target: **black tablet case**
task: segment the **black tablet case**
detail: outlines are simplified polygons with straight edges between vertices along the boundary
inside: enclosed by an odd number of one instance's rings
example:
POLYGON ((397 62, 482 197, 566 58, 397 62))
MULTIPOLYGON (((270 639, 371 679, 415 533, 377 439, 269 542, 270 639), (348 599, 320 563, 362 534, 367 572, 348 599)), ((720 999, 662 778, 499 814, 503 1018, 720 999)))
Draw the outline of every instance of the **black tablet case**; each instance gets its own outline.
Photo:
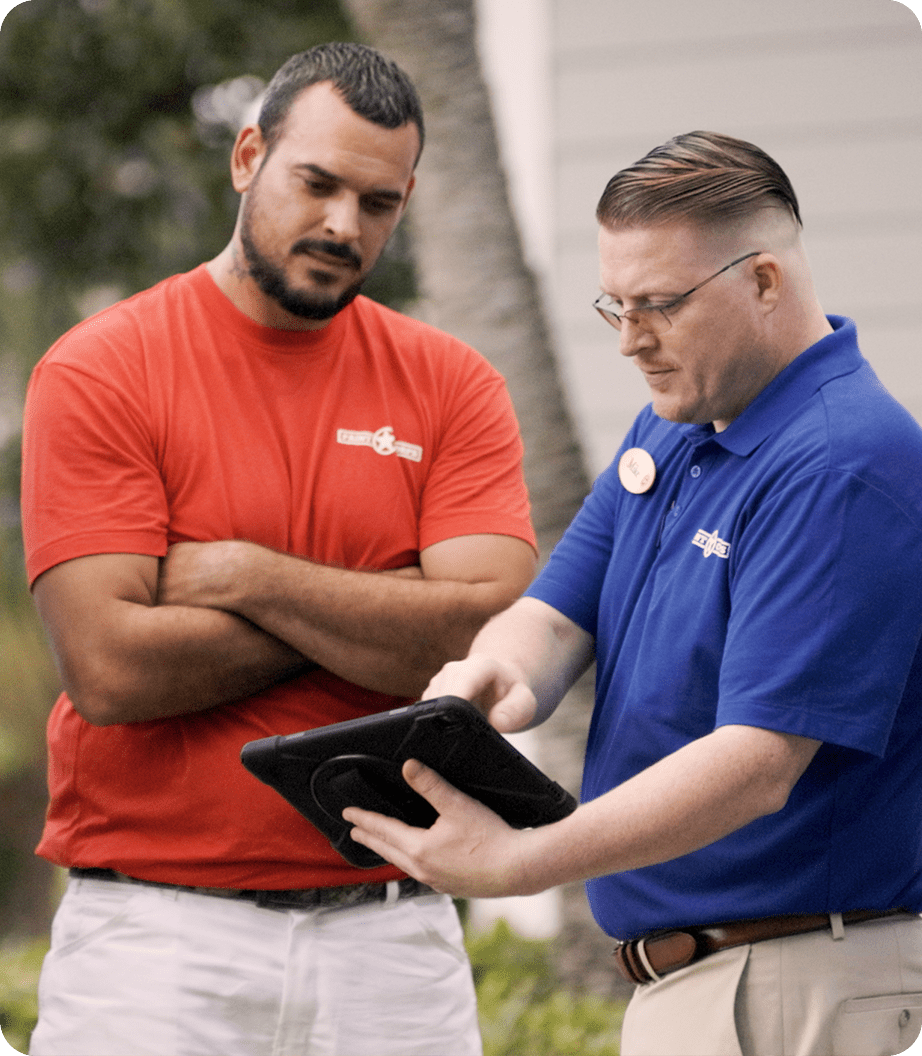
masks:
POLYGON ((248 770, 279 793, 322 832, 347 862, 367 869, 383 864, 381 856, 350 839, 351 825, 342 818, 342 810, 352 805, 391 815, 417 827, 429 827, 438 816, 433 807, 406 784, 401 775, 401 763, 410 758, 419 759, 465 793, 487 805, 515 828, 533 827, 559 820, 576 809, 575 798, 531 763, 485 720, 478 710, 462 698, 446 696, 389 711, 285 736, 274 736, 250 742, 242 748, 241 761, 248 770))

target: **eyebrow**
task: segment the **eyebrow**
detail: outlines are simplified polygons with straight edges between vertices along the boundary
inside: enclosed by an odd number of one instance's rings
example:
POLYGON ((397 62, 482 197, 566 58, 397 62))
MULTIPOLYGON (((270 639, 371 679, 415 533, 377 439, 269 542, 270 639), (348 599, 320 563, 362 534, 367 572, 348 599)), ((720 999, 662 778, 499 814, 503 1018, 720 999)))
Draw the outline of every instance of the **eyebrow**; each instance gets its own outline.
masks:
MULTIPOLYGON (((296 171, 306 170, 319 177, 330 181, 336 184, 341 184, 345 181, 339 176, 314 163, 299 163, 294 166, 296 171)), ((363 193, 363 197, 374 197, 386 199, 395 203, 399 203, 403 201, 404 196, 401 192, 387 188, 374 188, 363 193)))

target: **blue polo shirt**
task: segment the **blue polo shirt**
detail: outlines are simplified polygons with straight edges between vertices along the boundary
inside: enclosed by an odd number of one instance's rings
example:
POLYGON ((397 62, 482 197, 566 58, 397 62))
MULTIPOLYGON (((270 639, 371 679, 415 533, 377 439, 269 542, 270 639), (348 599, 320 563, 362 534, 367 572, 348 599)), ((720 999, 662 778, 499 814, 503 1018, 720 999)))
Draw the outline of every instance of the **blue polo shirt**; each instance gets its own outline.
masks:
POLYGON ((779 914, 904 907, 922 909, 922 428, 884 389, 859 351, 853 322, 830 316, 834 330, 790 364, 724 432, 662 421, 647 407, 638 417, 621 450, 643 447, 656 462, 656 482, 646 494, 631 494, 620 484, 616 460, 600 479, 528 594, 552 605, 595 637, 597 661, 596 705, 588 739, 582 798, 591 800, 722 724, 743 724, 806 736, 825 742, 782 809, 693 854, 663 864, 593 880, 586 885, 596 919, 607 933, 626 939, 660 928, 779 914))

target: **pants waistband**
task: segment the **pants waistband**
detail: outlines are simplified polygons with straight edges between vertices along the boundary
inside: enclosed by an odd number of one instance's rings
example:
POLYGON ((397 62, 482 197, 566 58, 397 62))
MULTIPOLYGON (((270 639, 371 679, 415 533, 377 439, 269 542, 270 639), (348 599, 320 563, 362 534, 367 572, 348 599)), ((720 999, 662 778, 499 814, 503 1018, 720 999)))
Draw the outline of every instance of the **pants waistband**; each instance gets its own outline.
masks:
POLYGON ((882 911, 852 911, 839 914, 790 915, 728 922, 655 933, 640 938, 619 943, 613 952, 616 969, 630 982, 640 984, 657 981, 665 975, 685 967, 721 950, 778 938, 839 927, 892 916, 920 917, 908 910, 898 908, 882 911))
POLYGON ((412 878, 389 882, 369 883, 336 887, 286 890, 267 890, 196 887, 137 879, 107 868, 72 867, 68 872, 76 879, 90 879, 174 889, 214 897, 250 901, 264 908, 281 910, 294 909, 346 908, 377 902, 389 902, 436 893, 432 888, 412 878))

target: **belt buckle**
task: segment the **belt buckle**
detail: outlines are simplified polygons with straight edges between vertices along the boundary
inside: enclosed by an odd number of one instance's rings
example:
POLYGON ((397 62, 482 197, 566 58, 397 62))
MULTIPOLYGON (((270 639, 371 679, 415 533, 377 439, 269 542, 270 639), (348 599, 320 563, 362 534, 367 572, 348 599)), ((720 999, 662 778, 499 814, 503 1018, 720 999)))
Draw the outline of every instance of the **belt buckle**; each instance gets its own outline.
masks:
POLYGON ((285 909, 306 909, 315 908, 319 903, 317 888, 303 890, 259 890, 255 892, 255 902, 258 907, 280 910, 285 909))

